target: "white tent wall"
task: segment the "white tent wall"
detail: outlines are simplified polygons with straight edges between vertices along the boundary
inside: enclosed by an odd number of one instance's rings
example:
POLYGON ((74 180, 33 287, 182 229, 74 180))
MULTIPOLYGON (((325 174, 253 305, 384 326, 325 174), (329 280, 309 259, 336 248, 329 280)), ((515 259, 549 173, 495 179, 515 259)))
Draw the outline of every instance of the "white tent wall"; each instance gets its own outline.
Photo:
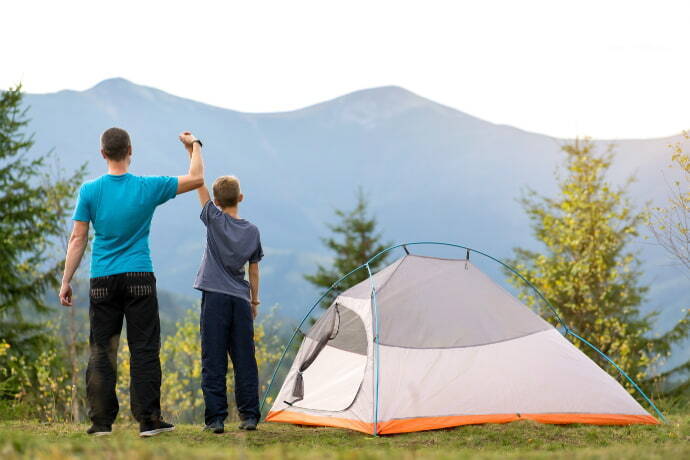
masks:
POLYGON ((485 418, 473 416, 498 416, 497 420, 530 419, 552 423, 592 422, 618 424, 654 420, 624 388, 555 330, 551 329, 516 339, 487 345, 449 349, 411 349, 381 346, 380 353, 379 429, 381 433, 437 428, 481 422, 485 418))

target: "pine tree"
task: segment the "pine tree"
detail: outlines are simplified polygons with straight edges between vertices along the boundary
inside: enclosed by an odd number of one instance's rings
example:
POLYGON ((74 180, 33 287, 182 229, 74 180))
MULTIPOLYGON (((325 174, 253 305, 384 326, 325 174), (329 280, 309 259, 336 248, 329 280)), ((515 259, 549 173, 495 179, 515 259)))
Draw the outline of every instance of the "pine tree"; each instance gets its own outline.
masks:
MULTIPOLYGON (((368 202, 361 188, 357 192, 357 203, 352 211, 335 210, 335 214, 339 221, 336 225, 327 225, 334 235, 327 238, 322 238, 324 245, 334 253, 333 266, 329 268, 319 265, 314 275, 305 275, 305 279, 317 287, 326 289, 343 276, 369 260, 373 256, 391 245, 381 243, 381 236, 377 229, 377 221, 375 217, 368 217, 368 202)), ((333 292, 323 300, 322 305, 326 309, 338 293, 368 278, 368 273, 367 269, 361 269, 353 274, 338 285, 337 292, 333 292)), ((387 261, 385 255, 373 261, 370 265, 372 274, 387 261)))
POLYGON ((56 181, 46 163, 48 155, 30 157, 28 153, 33 144, 33 138, 25 132, 29 122, 26 117, 28 109, 22 108, 21 84, 0 93, 0 242, 0 341, 7 349, 5 357, 18 353, 26 357, 37 356, 42 345, 46 345, 48 338, 42 333, 41 326, 30 321, 30 317, 48 310, 46 296, 51 288, 57 289, 61 272, 62 254, 58 257, 51 249, 58 238, 63 236, 63 221, 61 212, 54 206, 55 202, 60 203, 60 209, 70 208, 83 171, 84 165, 72 176, 56 181))
MULTIPOLYGON (((612 163, 614 156, 612 148, 603 153, 596 153, 594 144, 588 138, 564 145, 566 176, 558 178, 560 194, 555 198, 542 197, 531 189, 521 202, 531 221, 536 238, 543 244, 544 252, 515 249, 516 258, 511 263, 549 299, 569 327, 595 344, 636 380, 649 383, 658 365, 670 354, 672 346, 687 337, 690 330, 689 313, 670 330, 659 337, 651 338, 656 312, 644 315, 640 310, 648 288, 640 283, 640 262, 636 253, 629 249, 629 244, 638 233, 638 228, 643 222, 643 214, 635 211, 627 196, 627 185, 616 189, 606 182, 606 174, 612 163)), ((534 292, 517 279, 511 277, 511 282, 521 290, 521 298, 533 307, 539 305, 534 292)), ((584 351, 597 359, 595 352, 585 347, 584 351)))

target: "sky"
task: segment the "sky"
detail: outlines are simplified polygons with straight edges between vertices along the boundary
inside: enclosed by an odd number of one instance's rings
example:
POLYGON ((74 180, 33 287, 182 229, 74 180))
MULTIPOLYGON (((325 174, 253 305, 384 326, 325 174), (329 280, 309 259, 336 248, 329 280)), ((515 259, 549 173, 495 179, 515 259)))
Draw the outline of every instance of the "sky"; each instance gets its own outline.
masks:
POLYGON ((489 121, 560 137, 589 135, 598 138, 646 138, 672 135, 690 127, 690 1, 579 0, 521 1, 358 1, 176 1, 55 1, 11 0, 0 3, 2 58, 0 62, 0 89, 22 82, 27 92, 42 93, 65 89, 84 90, 107 78, 124 77, 134 82, 221 107, 250 112, 268 112, 293 110, 364 88, 396 84, 428 98, 489 121))

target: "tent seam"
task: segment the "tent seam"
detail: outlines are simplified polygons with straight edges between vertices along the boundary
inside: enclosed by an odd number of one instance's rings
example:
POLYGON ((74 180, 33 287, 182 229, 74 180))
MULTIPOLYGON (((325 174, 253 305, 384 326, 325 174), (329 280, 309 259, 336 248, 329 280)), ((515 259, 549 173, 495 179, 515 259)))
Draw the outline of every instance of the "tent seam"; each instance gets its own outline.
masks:
POLYGON ((496 344, 501 343, 508 342, 531 336, 539 333, 548 332, 552 330, 559 332, 556 328, 549 324, 547 328, 532 332, 519 336, 507 339, 491 342, 484 343, 475 345, 457 346, 451 347, 410 347, 380 343, 380 345, 392 348, 404 349, 423 350, 447 350, 460 349, 473 348, 496 344))

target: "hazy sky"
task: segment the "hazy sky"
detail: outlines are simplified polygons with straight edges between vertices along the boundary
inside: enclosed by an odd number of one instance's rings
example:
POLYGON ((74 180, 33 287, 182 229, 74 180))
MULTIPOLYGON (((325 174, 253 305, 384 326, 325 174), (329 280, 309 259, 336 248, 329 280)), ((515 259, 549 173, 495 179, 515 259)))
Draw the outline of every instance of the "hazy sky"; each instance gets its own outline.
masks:
POLYGON ((119 76, 189 98, 232 109, 256 112, 292 110, 363 88, 393 84, 487 120, 558 136, 589 135, 608 138, 665 136, 690 127, 690 1, 525 1, 351 1, 160 1, 54 1, 10 0, 0 3, 2 58, 0 65, 0 87, 5 88, 21 79, 28 92, 49 92, 67 88, 82 91, 107 78, 119 76))

